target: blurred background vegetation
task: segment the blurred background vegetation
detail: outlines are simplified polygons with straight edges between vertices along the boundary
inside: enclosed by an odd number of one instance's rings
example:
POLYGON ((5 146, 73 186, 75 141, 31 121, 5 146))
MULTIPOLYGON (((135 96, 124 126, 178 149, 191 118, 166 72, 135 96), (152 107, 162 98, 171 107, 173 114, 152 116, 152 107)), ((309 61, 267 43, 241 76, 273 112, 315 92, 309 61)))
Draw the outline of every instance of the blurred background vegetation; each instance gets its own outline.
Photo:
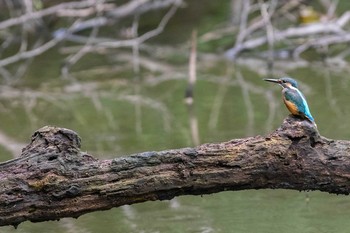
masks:
MULTIPOLYGON (((84 0, 80 1, 28 0, 0 0, 0 160, 5 161, 19 155, 21 150, 30 140, 30 136, 36 129, 48 125, 70 128, 81 136, 83 150, 102 160, 144 151, 186 147, 208 142, 217 142, 260 134, 268 134, 278 127, 288 112, 282 103, 280 89, 261 81, 267 77, 292 76, 298 80, 322 135, 330 138, 350 140, 350 113, 348 89, 350 85, 348 58, 350 2, 345 0, 333 1, 272 0, 268 1, 242 0, 221 1, 201 0, 138 0, 124 1, 84 0), (194 97, 191 101, 185 100, 185 95, 194 97)), ((308 194, 284 190, 227 192, 199 197, 180 197, 170 201, 146 203, 85 215, 78 219, 63 219, 58 222, 24 223, 16 230, 10 227, 2 227, 1 232, 201 232, 347 232, 349 228, 349 210, 348 197, 313 192, 308 194)))

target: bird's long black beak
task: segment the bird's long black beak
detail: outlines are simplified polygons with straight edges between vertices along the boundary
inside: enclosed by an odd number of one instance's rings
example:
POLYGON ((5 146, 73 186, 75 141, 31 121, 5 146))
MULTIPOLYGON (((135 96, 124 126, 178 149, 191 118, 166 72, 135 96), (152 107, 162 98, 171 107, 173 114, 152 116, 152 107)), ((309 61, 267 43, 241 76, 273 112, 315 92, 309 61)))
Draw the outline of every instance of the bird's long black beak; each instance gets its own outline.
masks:
POLYGON ((278 79, 262 79, 265 81, 277 83, 280 83, 280 80, 278 79))

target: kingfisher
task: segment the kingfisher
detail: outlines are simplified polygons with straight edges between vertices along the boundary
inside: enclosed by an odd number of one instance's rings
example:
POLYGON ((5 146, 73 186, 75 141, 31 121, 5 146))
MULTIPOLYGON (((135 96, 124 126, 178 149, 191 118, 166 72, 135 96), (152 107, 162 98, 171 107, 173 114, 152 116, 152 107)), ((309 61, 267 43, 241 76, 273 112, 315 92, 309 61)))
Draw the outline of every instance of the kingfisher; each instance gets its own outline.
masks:
POLYGON ((317 128, 317 126, 311 114, 306 100, 304 96, 300 90, 298 89, 298 85, 297 81, 289 77, 282 77, 284 78, 276 79, 264 79, 265 81, 277 83, 283 88, 282 90, 282 94, 284 103, 289 111, 293 114, 292 115, 300 117, 306 119, 316 126, 317 128))

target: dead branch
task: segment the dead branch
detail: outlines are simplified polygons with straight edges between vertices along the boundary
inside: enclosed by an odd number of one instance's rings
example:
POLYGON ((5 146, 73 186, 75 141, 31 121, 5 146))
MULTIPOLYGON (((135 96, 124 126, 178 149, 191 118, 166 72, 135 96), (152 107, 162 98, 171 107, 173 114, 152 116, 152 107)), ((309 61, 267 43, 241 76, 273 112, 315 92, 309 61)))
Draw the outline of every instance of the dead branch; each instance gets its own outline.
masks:
POLYGON ((20 52, 14 55, 1 60, 0 61, 0 67, 6 66, 13 63, 20 61, 20 60, 32 58, 39 55, 56 46, 59 41, 60 40, 53 39, 44 44, 39 47, 32 49, 32 50, 20 52))
MULTIPOLYGON (((331 20, 328 18, 312 24, 302 24, 296 27, 288 27, 280 29, 275 28, 268 19, 274 19, 278 18, 273 13, 277 14, 281 11, 268 11, 265 6, 262 12, 262 16, 257 16, 258 19, 263 18, 263 20, 253 20, 249 23, 244 23, 245 27, 240 27, 240 31, 236 39, 235 46, 228 50, 227 50, 225 54, 228 59, 235 60, 243 51, 254 49, 264 45, 268 45, 275 44, 279 42, 284 42, 288 45, 288 49, 294 50, 293 54, 294 58, 299 58, 300 54, 311 47, 316 47, 322 45, 329 45, 348 42, 347 33, 345 26, 347 25, 350 18, 350 12, 346 12, 337 19, 331 20), (260 36, 262 33, 256 33, 258 29, 262 30, 262 23, 266 28, 266 35, 260 36), (255 36, 254 33, 259 36, 255 36), (298 40, 299 38, 304 40, 298 40)), ((241 20, 245 22, 247 18, 246 14, 243 14, 241 20)), ((328 13, 331 14, 335 9, 328 13)), ((332 6, 333 9, 336 6, 332 6)))
MULTIPOLYGON (((65 60, 71 65, 75 64, 85 54, 94 52, 107 47, 117 48, 124 47, 128 47, 132 48, 143 43, 147 40, 156 36, 163 32, 166 25, 177 9, 184 2, 181 0, 133 0, 117 6, 113 4, 108 3, 104 0, 83 0, 85 1, 61 3, 48 8, 35 11, 31 7, 31 1, 23 1, 25 12, 19 12, 18 16, 12 13, 9 19, 0 22, 0 35, 6 39, 1 45, 0 55, 5 54, 3 51, 7 50, 6 56, 1 58, 0 63, 0 67, 5 67, 11 64, 30 59, 44 53, 53 48, 63 41, 70 41, 84 45, 82 50, 74 56, 65 60), (99 35, 100 31, 104 31, 106 27, 113 27, 113 31, 124 30, 118 27, 116 23, 122 19, 128 17, 140 16, 149 12, 169 8, 168 12, 163 17, 156 28, 134 38, 115 38, 114 32, 112 37, 103 37, 99 35), (46 36, 44 42, 37 38, 37 31, 33 40, 41 41, 39 46, 37 42, 30 43, 26 37, 29 26, 37 26, 31 28, 31 33, 35 32, 35 27, 45 28, 50 30, 50 26, 46 25, 47 17, 55 17, 57 21, 66 18, 62 23, 62 27, 54 31, 47 32, 51 37, 46 36), (16 26, 23 28, 23 36, 16 35, 16 26), (80 35, 80 32, 88 30, 91 33, 88 37, 80 35), (12 54, 13 48, 10 52, 10 46, 19 48, 18 53, 12 54)), ((9 80, 12 75, 4 68, 2 68, 0 73, 9 80)), ((21 75, 20 71, 16 76, 21 75)))
POLYGON ((89 212, 152 200, 165 200, 181 195, 199 195, 231 190, 258 189, 277 189, 316 190, 339 194, 349 194, 350 190, 349 174, 350 162, 349 155, 350 141, 330 140, 320 136, 308 122, 289 116, 277 130, 268 135, 238 139, 216 144, 205 144, 197 147, 155 152, 147 152, 110 160, 100 160, 80 151, 80 140, 76 133, 68 129, 45 127, 35 132, 29 145, 23 149, 21 157, 0 164, 0 225, 17 225, 22 222, 29 220, 34 222, 60 219, 64 217, 76 217, 89 212))
POLYGON ((10 27, 21 24, 24 24, 31 20, 33 20, 45 17, 45 16, 54 14, 58 12, 63 9, 70 9, 81 8, 90 7, 94 5, 97 1, 95 0, 84 0, 86 1, 69 2, 60 4, 40 11, 34 12, 29 12, 20 16, 15 18, 11 18, 7 20, 0 22, 0 30, 9 28, 10 27))

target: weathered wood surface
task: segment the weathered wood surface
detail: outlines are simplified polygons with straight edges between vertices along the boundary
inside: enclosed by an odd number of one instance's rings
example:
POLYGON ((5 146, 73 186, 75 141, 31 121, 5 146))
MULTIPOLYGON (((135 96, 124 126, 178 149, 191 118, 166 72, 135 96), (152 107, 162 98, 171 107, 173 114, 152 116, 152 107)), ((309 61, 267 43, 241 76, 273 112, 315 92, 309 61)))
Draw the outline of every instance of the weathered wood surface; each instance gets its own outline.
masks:
POLYGON ((32 137, 32 141, 23 151, 20 157, 0 164, 0 225, 16 225, 27 220, 35 222, 59 219, 63 217, 77 217, 85 213, 146 201, 170 199, 179 195, 191 195, 206 194, 229 190, 279 188, 301 190, 319 190, 331 193, 350 194, 350 141, 330 140, 322 137, 312 127, 310 123, 289 116, 276 131, 266 136, 257 136, 213 144, 205 144, 195 148, 187 148, 157 152, 147 152, 110 160, 99 160, 80 151, 80 139, 73 131, 59 128, 47 127, 38 130, 32 137))

